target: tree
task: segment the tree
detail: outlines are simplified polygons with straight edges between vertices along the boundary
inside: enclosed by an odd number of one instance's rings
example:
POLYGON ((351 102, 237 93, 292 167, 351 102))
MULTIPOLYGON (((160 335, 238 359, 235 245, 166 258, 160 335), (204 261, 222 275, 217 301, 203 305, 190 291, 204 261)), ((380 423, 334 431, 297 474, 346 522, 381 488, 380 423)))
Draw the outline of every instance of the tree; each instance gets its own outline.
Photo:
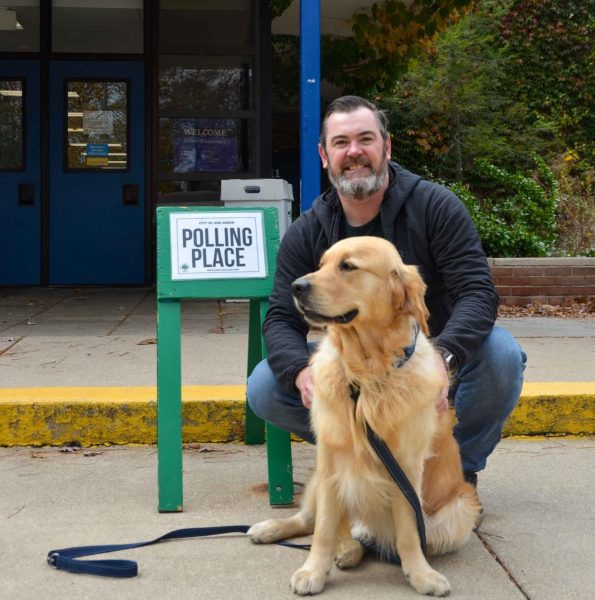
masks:
MULTIPOLYGON (((350 20, 353 33, 352 37, 343 37, 323 35, 321 41, 322 67, 322 78, 341 89, 346 93, 356 93, 365 96, 376 97, 387 92, 405 71, 410 60, 425 48, 429 47, 436 35, 457 19, 474 0, 441 0, 437 10, 435 0, 414 0, 408 5, 398 0, 385 0, 372 5, 369 9, 357 11, 350 20)), ((299 85, 299 39, 295 36, 273 36, 273 92, 278 104, 292 104, 297 100, 299 85)), ((273 15, 281 14, 291 2, 287 0, 271 0, 273 15)))
POLYGON ((509 62, 498 28, 500 19, 506 10, 504 3, 496 0, 485 1, 438 37, 431 49, 410 63, 409 70, 394 87, 392 93, 384 98, 384 104, 390 113, 395 141, 395 155, 398 161, 412 169, 428 173, 447 180, 466 181, 473 179, 476 159, 486 159, 508 169, 525 170, 533 165, 532 154, 540 152, 548 136, 541 127, 536 127, 527 106, 515 98, 508 85, 506 75, 509 62))
POLYGON ((595 0, 514 0, 506 14, 501 19, 501 34, 506 43, 505 51, 513 59, 509 62, 507 76, 516 91, 516 97, 527 105, 534 113, 536 120, 547 123, 556 130, 557 135, 563 146, 557 151, 572 150, 589 159, 595 158, 595 113, 593 109, 595 98, 595 0))

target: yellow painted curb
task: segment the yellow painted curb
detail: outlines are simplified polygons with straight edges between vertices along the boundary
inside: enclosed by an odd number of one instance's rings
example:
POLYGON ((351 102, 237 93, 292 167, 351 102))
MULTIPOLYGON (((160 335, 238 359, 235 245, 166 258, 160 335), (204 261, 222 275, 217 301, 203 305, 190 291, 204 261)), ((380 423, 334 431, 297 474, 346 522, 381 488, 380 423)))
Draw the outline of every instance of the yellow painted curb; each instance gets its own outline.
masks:
MULTIPOLYGON (((154 444, 157 440, 157 387, 78 387, 74 388, 34 388, 0 389, 0 446, 54 446, 72 444, 86 446, 108 444, 154 444)), ((228 386, 182 386, 182 403, 183 441, 226 442, 240 440, 243 436, 245 385, 228 386)))
POLYGON ((526 382, 523 387, 522 393, 517 406, 509 418, 504 429, 503 435, 595 435, 595 382, 526 382))
MULTIPOLYGON (((84 446, 107 444, 156 444, 157 396, 156 386, 142 387, 114 387, 34 388, 0 389, 0 446, 31 446, 77 444, 84 446)), ((506 425, 504 435, 595 435, 595 382, 555 382, 535 383, 531 382, 524 385, 519 403, 506 425)), ((239 441, 243 439, 245 385, 227 386, 183 386, 182 397, 183 441, 188 442, 220 442, 239 441)))

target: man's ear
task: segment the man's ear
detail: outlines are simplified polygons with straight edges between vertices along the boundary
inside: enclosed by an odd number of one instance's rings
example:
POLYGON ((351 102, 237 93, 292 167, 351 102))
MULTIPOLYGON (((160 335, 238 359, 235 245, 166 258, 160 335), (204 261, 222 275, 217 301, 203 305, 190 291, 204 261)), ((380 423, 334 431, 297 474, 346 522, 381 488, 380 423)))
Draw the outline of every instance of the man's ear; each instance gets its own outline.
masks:
POLYGON ((328 165, 328 159, 326 153, 321 144, 318 144, 318 147, 319 155, 321 159, 323 168, 326 169, 328 165))
POLYGON ((392 140, 389 133, 389 136, 386 141, 385 146, 385 153, 387 160, 391 160, 392 144, 392 140))
POLYGON ((416 320, 425 334, 429 336, 429 329, 427 323, 429 316, 429 312, 425 304, 424 295, 427 287, 415 266, 407 265, 402 265, 391 271, 391 284, 393 292, 393 304, 396 312, 412 315, 416 320))

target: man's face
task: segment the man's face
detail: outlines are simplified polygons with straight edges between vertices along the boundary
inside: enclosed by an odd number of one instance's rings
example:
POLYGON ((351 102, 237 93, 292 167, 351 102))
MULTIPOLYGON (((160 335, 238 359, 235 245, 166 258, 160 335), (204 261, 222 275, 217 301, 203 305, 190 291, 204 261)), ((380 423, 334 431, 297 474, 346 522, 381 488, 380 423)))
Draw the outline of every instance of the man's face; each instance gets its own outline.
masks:
POLYGON ((337 112, 332 114, 327 121, 326 150, 319 145, 319 152, 324 168, 328 169, 329 179, 340 194, 357 199, 364 199, 378 191, 386 184, 388 173, 387 161, 390 157, 391 144, 390 139, 384 142, 374 115, 368 108, 362 107, 350 113, 337 112))

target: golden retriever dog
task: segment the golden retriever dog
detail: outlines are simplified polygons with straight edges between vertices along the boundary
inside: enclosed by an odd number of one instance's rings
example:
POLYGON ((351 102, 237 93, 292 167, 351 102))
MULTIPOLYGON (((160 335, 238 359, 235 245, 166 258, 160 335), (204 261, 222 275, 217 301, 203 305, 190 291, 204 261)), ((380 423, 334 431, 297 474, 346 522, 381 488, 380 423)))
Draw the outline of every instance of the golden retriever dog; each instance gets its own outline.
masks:
POLYGON ((427 310, 424 301, 425 284, 414 266, 405 266, 393 244, 377 237, 356 237, 339 241, 324 254, 319 270, 293 282, 295 304, 310 323, 327 331, 311 361, 315 385, 310 421, 317 440, 316 470, 306 489, 301 511, 288 519, 273 519, 254 525, 248 533, 254 543, 265 543, 313 533, 312 546, 305 564, 291 576, 291 587, 296 594, 309 595, 322 592, 334 559, 339 568, 353 568, 361 562, 365 548, 351 536, 354 524, 359 524, 359 539, 372 540, 384 553, 398 552, 405 577, 417 592, 441 597, 450 593, 449 580, 430 566, 422 551, 414 511, 369 444, 366 433, 366 423, 384 440, 419 496, 424 510, 428 555, 446 553, 463 546, 481 519, 481 506, 474 488, 464 480, 458 446, 452 435, 452 418, 448 412, 438 413, 436 402, 448 381, 439 356, 428 339, 427 310), (358 401, 351 396, 352 385, 360 389, 358 401))

